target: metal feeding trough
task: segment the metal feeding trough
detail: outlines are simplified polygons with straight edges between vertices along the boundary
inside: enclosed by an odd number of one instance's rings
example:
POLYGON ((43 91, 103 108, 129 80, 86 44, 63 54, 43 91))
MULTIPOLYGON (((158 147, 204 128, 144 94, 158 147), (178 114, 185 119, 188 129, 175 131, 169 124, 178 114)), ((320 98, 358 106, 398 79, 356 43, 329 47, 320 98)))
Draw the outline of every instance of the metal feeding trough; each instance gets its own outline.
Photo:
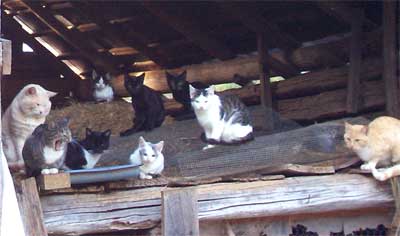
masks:
POLYGON ((117 166, 104 167, 89 169, 71 170, 65 171, 70 174, 70 178, 71 184, 81 184, 94 183, 103 182, 114 181, 132 178, 138 178, 140 172, 139 167, 141 166, 135 165, 121 165, 117 166))

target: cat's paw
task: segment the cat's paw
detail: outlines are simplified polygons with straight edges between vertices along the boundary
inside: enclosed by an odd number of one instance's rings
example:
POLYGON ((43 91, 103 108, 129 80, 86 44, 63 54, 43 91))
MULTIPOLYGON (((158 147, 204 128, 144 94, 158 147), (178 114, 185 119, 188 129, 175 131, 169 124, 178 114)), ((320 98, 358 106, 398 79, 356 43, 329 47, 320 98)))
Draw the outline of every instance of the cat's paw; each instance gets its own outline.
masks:
POLYGON ((42 169, 41 172, 42 175, 46 175, 50 174, 50 169, 42 169))
POLYGON ((52 169, 49 169, 50 174, 58 174, 59 173, 59 169, 55 168, 50 168, 52 169))
POLYGON ((370 170, 374 168, 368 163, 361 165, 360 168, 362 170, 370 170))
POLYGON ((384 171, 380 171, 376 169, 373 169, 372 172, 372 176, 373 174, 374 178, 380 181, 384 181, 390 178, 390 176, 387 176, 387 175, 384 171))
POLYGON ((210 149, 215 147, 215 145, 210 144, 206 145, 206 146, 201 149, 204 150, 210 149))
POLYGON ((144 174, 146 173, 141 172, 139 176, 140 179, 152 179, 152 176, 150 175, 144 174))

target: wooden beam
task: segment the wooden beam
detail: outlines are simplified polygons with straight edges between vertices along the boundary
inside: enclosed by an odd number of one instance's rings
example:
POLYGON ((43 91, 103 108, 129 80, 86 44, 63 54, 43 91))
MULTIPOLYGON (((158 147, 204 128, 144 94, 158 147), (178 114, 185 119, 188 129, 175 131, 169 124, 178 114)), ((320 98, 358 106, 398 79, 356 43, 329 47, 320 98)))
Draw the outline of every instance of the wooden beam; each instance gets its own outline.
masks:
POLYGON ((261 104, 263 107, 265 114, 265 124, 264 128, 269 131, 271 131, 274 129, 273 102, 273 97, 271 88, 270 77, 270 70, 269 65, 267 61, 267 57, 269 57, 268 53, 268 49, 266 43, 264 34, 259 34, 257 38, 258 56, 259 69, 260 89, 261 104))
POLYGON ((78 31, 74 29, 67 30, 63 24, 58 21, 50 11, 42 7, 40 2, 33 1, 21 0, 24 5, 31 10, 31 12, 47 26, 55 32, 59 36, 68 43, 80 52, 85 58, 93 63, 96 67, 100 67, 107 71, 116 73, 119 69, 113 64, 111 56, 112 55, 102 54, 98 52, 89 44, 90 40, 86 38, 78 31))
POLYGON ((54 65, 65 77, 75 80, 80 80, 80 77, 71 70, 67 65, 60 61, 51 53, 47 50, 37 41, 33 38, 24 30, 23 30, 21 26, 14 21, 14 20, 7 16, 3 16, 1 21, 5 21, 8 27, 3 30, 3 32, 13 38, 18 38, 22 41, 28 44, 33 49, 36 54, 42 55, 48 58, 50 65, 54 65))
MULTIPOLYGON (((317 6, 326 13, 331 16, 332 16, 341 22, 346 23, 344 24, 352 25, 353 20, 354 16, 353 13, 353 9, 347 6, 345 2, 333 1, 317 1, 317 6)), ((362 22, 368 29, 372 29, 377 27, 377 24, 367 18, 364 18, 362 22)), ((356 10, 360 10, 362 9, 358 9, 356 10)))
MULTIPOLYGON (((338 175, 316 176, 288 178, 281 180, 244 183, 225 183, 197 186, 198 200, 198 214, 200 221, 216 220, 239 219, 258 217, 273 217, 289 215, 305 215, 317 213, 322 214, 332 212, 358 212, 362 209, 373 211, 377 209, 388 211, 392 210, 394 202, 389 183, 379 183, 372 178, 354 174, 342 174, 338 175)), ((158 225, 161 219, 161 192, 166 187, 155 187, 133 190, 116 191, 111 193, 99 193, 94 195, 90 193, 46 195, 40 197, 44 213, 45 223, 49 233, 56 235, 70 235, 97 234, 114 231, 133 229, 148 229, 158 225)))
POLYGON ((162 226, 163 236, 174 236, 178 235, 193 236, 199 236, 198 206, 197 201, 197 193, 195 189, 191 188, 185 189, 174 189, 166 190, 161 192, 162 206, 162 226))
POLYGON ((362 29, 362 25, 364 14, 362 10, 354 10, 353 14, 352 30, 351 42, 350 49, 350 68, 348 81, 347 92, 347 112, 353 114, 358 112, 360 106, 361 76, 362 52, 362 36, 363 32, 362 29))
MULTIPOLYGON (((172 4, 158 2, 144 1, 143 6, 150 12, 171 27, 182 34, 190 41, 191 41, 212 56, 222 60, 233 58, 236 55, 229 48, 215 38, 197 22, 192 17, 186 16, 178 16, 169 12, 167 7, 172 4)), ((175 6, 180 6, 178 5, 172 5, 175 6)))
POLYGON ((35 178, 31 177, 30 179, 22 180, 21 185, 22 190, 21 201, 21 208, 25 230, 26 235, 39 236, 48 236, 47 231, 45 226, 43 222, 43 215, 41 206, 39 196, 37 189, 35 178))
POLYGON ((391 1, 383 1, 383 50, 384 70, 383 75, 385 83, 386 104, 386 108, 388 115, 400 118, 399 85, 399 80, 397 77, 397 60, 398 50, 396 44, 396 6, 397 2, 391 1))
POLYGON ((230 15, 240 20, 242 24, 255 33, 259 33, 274 36, 267 39, 269 44, 274 46, 278 45, 282 46, 286 49, 293 49, 299 47, 301 43, 297 41, 294 37, 286 33, 281 31, 278 26, 269 22, 255 9, 251 7, 248 3, 242 2, 230 2, 226 1, 224 2, 219 2, 219 6, 230 15))
POLYGON ((75 1, 71 3, 77 11, 82 12, 89 20, 97 25, 105 34, 108 37, 122 47, 132 47, 136 49, 146 56, 151 60, 155 62, 159 65, 163 67, 168 67, 170 63, 165 55, 164 55, 159 51, 147 46, 146 40, 138 33, 120 32, 111 24, 100 15, 99 13, 107 10, 103 9, 96 4, 89 1, 87 3, 83 2, 75 1))
POLYGON ((392 188, 392 192, 395 200, 395 206, 396 208, 391 225, 390 224, 389 232, 388 236, 399 236, 400 234, 400 178, 399 180, 400 177, 395 177, 391 179, 390 180, 392 188))

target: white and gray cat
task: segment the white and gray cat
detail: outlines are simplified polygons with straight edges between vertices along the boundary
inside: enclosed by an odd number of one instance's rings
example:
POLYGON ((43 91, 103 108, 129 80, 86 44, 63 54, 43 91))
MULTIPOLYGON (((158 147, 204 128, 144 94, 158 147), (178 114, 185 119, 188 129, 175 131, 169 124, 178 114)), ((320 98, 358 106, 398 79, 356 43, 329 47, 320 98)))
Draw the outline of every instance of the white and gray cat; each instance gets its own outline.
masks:
POLYGON ((40 174, 55 174, 59 172, 59 170, 63 168, 68 144, 71 140, 71 132, 68 126, 69 124, 69 119, 65 118, 48 124, 42 124, 38 126, 25 142, 22 153, 25 163, 25 168, 27 177, 37 176, 40 174))
POLYGON ((108 73, 103 76, 102 75, 98 75, 94 69, 92 73, 92 78, 95 82, 93 94, 94 100, 97 102, 102 102, 104 101, 109 102, 113 100, 114 94, 113 90, 110 84, 109 85, 109 81, 111 81, 111 75, 108 73))
POLYGON ((20 92, 15 97, 10 105, 5 112, 2 118, 2 142, 4 153, 7 159, 10 170, 18 170, 23 169, 23 163, 22 150, 25 142, 29 135, 31 135, 35 128, 44 122, 51 109, 51 105, 50 98, 56 95, 56 93, 47 90, 36 84, 29 84, 20 90, 20 92))
POLYGON ((164 140, 154 144, 150 142, 146 142, 142 135, 139 139, 139 143, 137 148, 130 156, 130 163, 136 165, 140 165, 140 179, 151 179, 154 177, 151 175, 160 175, 164 168, 164 157, 162 151, 164 144, 164 140))
POLYGON ((240 100, 237 96, 219 96, 215 94, 213 85, 205 89, 197 89, 191 86, 190 87, 190 93, 191 103, 196 115, 196 117, 199 123, 204 130, 206 142, 210 144, 203 149, 211 148, 216 144, 239 144, 253 139, 253 128, 251 124, 250 114, 247 108, 240 100))

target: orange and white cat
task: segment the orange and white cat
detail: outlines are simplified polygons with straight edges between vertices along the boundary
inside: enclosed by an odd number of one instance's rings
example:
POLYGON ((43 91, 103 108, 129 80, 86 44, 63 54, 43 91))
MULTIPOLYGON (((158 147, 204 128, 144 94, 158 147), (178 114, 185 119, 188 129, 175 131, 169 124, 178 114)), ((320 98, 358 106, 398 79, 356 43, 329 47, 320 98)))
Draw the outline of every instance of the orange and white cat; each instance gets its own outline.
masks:
POLYGON ((367 125, 352 125, 346 122, 345 125, 345 130, 344 139, 347 147, 351 149, 358 154, 358 156, 366 163, 361 166, 361 170, 371 170, 372 174, 377 180, 384 181, 392 177, 400 175, 400 120, 387 116, 383 116, 375 119, 367 125), (383 169, 376 169, 377 166, 388 167, 383 169))
POLYGON ((3 150, 8 162, 10 169, 23 169, 23 164, 22 151, 25 141, 32 133, 37 126, 44 123, 46 117, 49 113, 51 108, 51 103, 49 99, 57 94, 45 89, 39 85, 34 84, 30 84, 21 89, 5 112, 2 118, 2 138, 3 150))

